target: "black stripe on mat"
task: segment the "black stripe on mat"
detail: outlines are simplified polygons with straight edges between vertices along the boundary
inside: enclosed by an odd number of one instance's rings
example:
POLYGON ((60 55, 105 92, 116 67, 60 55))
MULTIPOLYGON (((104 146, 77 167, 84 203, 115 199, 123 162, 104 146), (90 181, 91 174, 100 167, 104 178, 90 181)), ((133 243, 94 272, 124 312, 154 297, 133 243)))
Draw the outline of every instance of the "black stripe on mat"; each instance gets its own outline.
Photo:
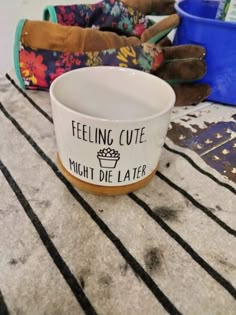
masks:
POLYGON ((0 315, 8 315, 10 314, 8 310, 8 308, 4 300, 4 298, 0 289, 0 315))
POLYGON ((178 186, 169 179, 163 175, 163 174, 158 171, 157 171, 156 175, 167 184, 171 187, 177 191, 190 201, 193 205, 203 212, 216 223, 227 232, 235 237, 236 237, 236 231, 229 226, 224 222, 222 221, 209 210, 208 208, 201 204, 187 192, 185 190, 178 186))
POLYGON ((27 99, 34 108, 38 111, 48 120, 52 123, 53 123, 53 121, 52 117, 47 114, 38 104, 36 104, 34 100, 25 93, 23 89, 20 88, 10 76, 11 75, 7 74, 5 76, 18 91, 27 99))
POLYGON ((186 241, 166 224, 157 214, 153 212, 149 206, 142 200, 138 198, 135 194, 132 193, 128 196, 147 213, 168 235, 172 238, 190 255, 192 259, 200 265, 208 274, 226 290, 236 299, 236 290, 231 283, 227 280, 208 264, 186 241))
POLYGON ((42 224, 40 220, 34 211, 26 198, 18 185, 3 162, 0 159, 0 169, 6 180, 22 206, 26 214, 30 220, 38 234, 41 240, 55 264, 60 272, 73 293, 75 297, 79 303, 86 314, 91 315, 96 315, 97 313, 87 297, 73 274, 59 253, 57 249, 51 240, 46 230, 42 224))
POLYGON ((145 284, 160 303, 169 314, 181 314, 174 305, 169 299, 161 290, 149 275, 138 262, 129 252, 120 240, 109 228, 105 223, 96 213, 93 209, 81 195, 77 191, 62 174, 54 163, 44 152, 32 138, 29 134, 27 134, 24 130, 19 124, 7 111, 0 102, 0 109, 8 120, 10 120, 12 123, 39 155, 48 165, 52 169, 55 174, 66 187, 68 190, 84 209, 91 218, 97 225, 100 229, 113 244, 117 249, 122 256, 130 266, 133 270, 145 284))
MULTIPOLYGON (((236 194, 236 190, 230 185, 222 182, 208 172, 207 172, 197 165, 189 156, 184 153, 178 151, 171 148, 166 144, 164 144, 165 149, 175 154, 177 154, 181 156, 187 160, 197 171, 213 180, 214 182, 223 187, 229 190, 235 194, 236 194)), ((25 93, 10 76, 9 74, 6 74, 6 77, 12 84, 23 96, 27 98, 27 99, 34 107, 36 109, 51 122, 53 123, 53 122, 52 118, 35 103, 34 100, 25 93)))
POLYGON ((164 148, 170 152, 171 152, 182 157, 186 160, 199 172, 204 175, 208 177, 216 183, 221 186, 227 189, 233 193, 236 194, 236 189, 230 185, 219 180, 214 176, 210 173, 204 170, 195 163, 191 157, 184 153, 171 148, 165 143, 164 146, 164 148))

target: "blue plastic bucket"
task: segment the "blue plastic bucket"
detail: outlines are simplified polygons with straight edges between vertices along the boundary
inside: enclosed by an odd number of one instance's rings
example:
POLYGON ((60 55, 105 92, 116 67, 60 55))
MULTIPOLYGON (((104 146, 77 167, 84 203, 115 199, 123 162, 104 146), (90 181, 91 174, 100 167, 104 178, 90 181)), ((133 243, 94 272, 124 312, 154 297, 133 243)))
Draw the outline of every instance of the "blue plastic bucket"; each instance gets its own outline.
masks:
POLYGON ((236 106, 236 23, 232 23, 221 21, 215 19, 219 3, 218 1, 194 0, 184 0, 176 3, 176 9, 181 18, 181 23, 177 30, 174 40, 174 45, 187 44, 195 44, 204 46, 207 52, 206 59, 208 68, 206 76, 200 82, 209 83, 213 90, 208 100, 236 106))

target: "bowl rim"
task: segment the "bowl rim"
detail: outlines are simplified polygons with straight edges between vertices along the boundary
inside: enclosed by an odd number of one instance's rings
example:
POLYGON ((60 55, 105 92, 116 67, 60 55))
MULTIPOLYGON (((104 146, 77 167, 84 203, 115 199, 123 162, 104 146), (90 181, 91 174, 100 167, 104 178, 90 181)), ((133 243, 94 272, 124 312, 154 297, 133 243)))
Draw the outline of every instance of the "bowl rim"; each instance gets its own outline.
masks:
POLYGON ((134 123, 143 122, 147 121, 154 120, 159 117, 163 116, 169 112, 174 108, 176 100, 176 95, 171 85, 162 79, 156 76, 149 73, 143 72, 139 70, 129 68, 125 68, 113 66, 95 66, 93 67, 89 67, 77 69, 67 72, 56 78, 51 85, 49 90, 50 94, 51 102, 53 101, 56 105, 63 109, 72 113, 93 121, 99 122, 114 123, 123 123, 121 124, 134 123), (152 115, 146 116, 142 118, 136 119, 130 119, 126 120, 118 119, 112 119, 102 118, 85 114, 68 107, 60 102, 55 95, 54 92, 55 87, 59 81, 63 80, 66 76, 70 76, 71 72, 92 71, 97 71, 97 69, 101 70, 103 68, 110 69, 111 71, 115 71, 132 72, 137 73, 137 75, 147 76, 151 76, 154 80, 158 81, 169 90, 170 95, 170 99, 169 104, 166 105, 166 108, 159 112, 152 115))
MULTIPOLYGON (((236 22, 231 22, 214 19, 212 19, 200 17, 196 15, 191 14, 183 10, 180 6, 181 3, 186 2, 191 0, 180 0, 175 3, 175 8, 178 13, 180 13, 181 16, 186 16, 184 17, 190 18, 197 21, 202 23, 202 22, 206 21, 205 22, 219 26, 228 28, 235 27, 236 27, 236 22)), ((207 2, 211 2, 210 0, 207 2)))

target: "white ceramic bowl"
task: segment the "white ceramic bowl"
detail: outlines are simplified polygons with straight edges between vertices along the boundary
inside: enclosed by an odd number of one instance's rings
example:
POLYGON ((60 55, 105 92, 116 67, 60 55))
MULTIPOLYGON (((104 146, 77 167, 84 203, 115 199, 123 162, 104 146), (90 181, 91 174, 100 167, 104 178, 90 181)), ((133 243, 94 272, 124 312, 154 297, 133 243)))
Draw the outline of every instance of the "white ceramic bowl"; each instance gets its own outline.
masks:
POLYGON ((114 67, 92 67, 71 71, 61 76, 54 81, 50 89, 51 100, 59 160, 64 172, 79 183, 94 185, 103 189, 110 187, 114 188, 130 187, 129 192, 138 182, 145 182, 156 171, 169 124, 171 112, 175 102, 175 94, 171 87, 164 81, 152 75, 136 70, 114 67))

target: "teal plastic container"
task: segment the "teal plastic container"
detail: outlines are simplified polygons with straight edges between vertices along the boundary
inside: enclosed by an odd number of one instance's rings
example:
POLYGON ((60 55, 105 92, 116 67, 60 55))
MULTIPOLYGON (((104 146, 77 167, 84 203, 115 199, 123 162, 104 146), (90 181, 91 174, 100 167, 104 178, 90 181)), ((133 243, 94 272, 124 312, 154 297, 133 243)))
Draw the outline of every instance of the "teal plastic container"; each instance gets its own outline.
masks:
POLYGON ((208 68, 206 76, 200 81, 211 85, 212 89, 212 93, 208 99, 215 102, 236 106, 236 23, 233 23, 216 20, 216 16, 219 5, 219 1, 193 0, 184 0, 178 2, 176 5, 176 9, 181 18, 181 23, 177 30, 174 40, 174 45, 187 44, 194 44, 204 46, 207 52, 206 59, 208 68))

